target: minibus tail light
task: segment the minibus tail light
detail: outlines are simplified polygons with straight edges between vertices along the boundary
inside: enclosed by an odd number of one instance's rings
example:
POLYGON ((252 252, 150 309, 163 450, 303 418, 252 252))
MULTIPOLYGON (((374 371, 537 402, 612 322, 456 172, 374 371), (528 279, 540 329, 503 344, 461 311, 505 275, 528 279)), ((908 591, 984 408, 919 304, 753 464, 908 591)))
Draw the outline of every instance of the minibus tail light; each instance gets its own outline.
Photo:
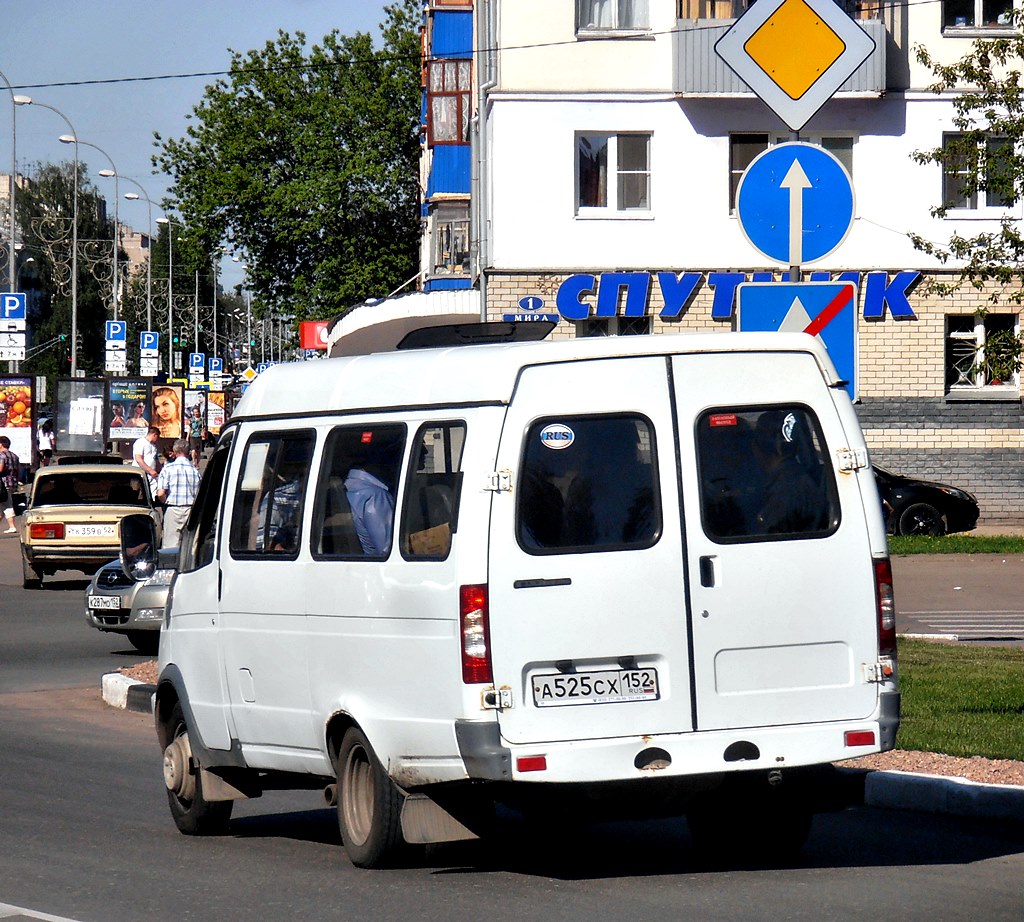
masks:
POLYGON ((896 657, 897 651, 895 620, 895 607, 891 566, 888 558, 875 561, 874 565, 879 644, 879 655, 896 657))
POLYGON ((487 593, 487 585, 467 585, 460 587, 460 621, 462 648, 462 671, 464 684, 490 683, 493 681, 490 657, 487 593))

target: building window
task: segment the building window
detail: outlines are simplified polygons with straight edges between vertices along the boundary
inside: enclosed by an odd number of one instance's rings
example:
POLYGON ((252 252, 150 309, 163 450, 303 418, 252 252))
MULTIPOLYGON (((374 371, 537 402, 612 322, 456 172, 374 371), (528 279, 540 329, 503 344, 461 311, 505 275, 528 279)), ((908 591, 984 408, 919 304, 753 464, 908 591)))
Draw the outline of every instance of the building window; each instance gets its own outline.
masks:
POLYGON ((469 144, 470 99, 471 83, 471 63, 469 59, 439 59, 430 62, 428 68, 428 143, 432 145, 445 144, 469 144))
POLYGON ((468 275, 470 271, 470 224, 468 214, 468 205, 446 205, 435 210, 432 216, 432 275, 468 275))
POLYGON ((1012 27, 1012 18, 1013 0, 946 0, 943 4, 943 31, 954 31, 958 29, 1008 29, 1012 27))
POLYGON ((650 316, 641 317, 593 317, 576 322, 576 337, 581 338, 587 338, 620 335, 642 335, 651 333, 652 320, 650 316))
POLYGON ((577 212, 593 209, 624 212, 646 211, 650 210, 650 186, 651 182, 650 159, 651 134, 602 134, 586 133, 577 135, 577 212))
MULTIPOLYGON (((729 136, 729 202, 730 214, 735 212, 736 196, 741 178, 744 172, 754 159, 771 145, 785 143, 791 140, 788 136, 779 135, 775 136, 765 133, 734 133, 729 136)), ((812 135, 805 135, 803 140, 821 146, 835 156, 853 178, 853 149, 855 140, 852 136, 812 135)))
POLYGON ((1019 386, 1020 331, 1018 316, 1011 314, 990 314, 983 315, 951 315, 946 318, 947 333, 945 361, 947 390, 993 386, 1019 386))
POLYGON ((649 30, 648 0, 577 0, 578 32, 596 31, 642 31, 649 30))
POLYGON ((992 137, 984 140, 976 145, 967 143, 963 134, 948 133, 943 136, 944 163, 943 180, 943 203, 946 208, 976 210, 1006 208, 1013 205, 1016 198, 1013 179, 1012 143, 1008 138, 992 137), (972 188, 971 174, 977 177, 985 188, 972 188))

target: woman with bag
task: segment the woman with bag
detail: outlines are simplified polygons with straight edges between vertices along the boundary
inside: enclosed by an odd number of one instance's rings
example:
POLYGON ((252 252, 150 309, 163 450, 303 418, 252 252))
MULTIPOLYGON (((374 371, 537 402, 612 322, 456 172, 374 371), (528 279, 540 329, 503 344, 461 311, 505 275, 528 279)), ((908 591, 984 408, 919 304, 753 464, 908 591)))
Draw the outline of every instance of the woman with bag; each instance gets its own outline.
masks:
POLYGON ((15 523, 14 494, 19 481, 20 467, 20 458, 10 449, 11 441, 6 435, 0 437, 0 505, 3 509, 8 525, 4 534, 17 534, 17 529, 15 523))

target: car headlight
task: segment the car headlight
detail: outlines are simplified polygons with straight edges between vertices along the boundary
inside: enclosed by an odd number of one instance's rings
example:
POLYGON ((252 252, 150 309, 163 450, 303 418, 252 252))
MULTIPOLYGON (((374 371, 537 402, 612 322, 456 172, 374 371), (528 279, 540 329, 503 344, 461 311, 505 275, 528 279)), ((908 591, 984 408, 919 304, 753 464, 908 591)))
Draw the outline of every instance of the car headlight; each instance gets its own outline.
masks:
POLYGON ((170 586, 176 571, 172 569, 157 569, 154 573, 145 583, 149 586, 170 586))
POLYGON ((969 502, 975 502, 974 497, 964 491, 950 487, 941 487, 940 490, 944 493, 957 499, 969 502))

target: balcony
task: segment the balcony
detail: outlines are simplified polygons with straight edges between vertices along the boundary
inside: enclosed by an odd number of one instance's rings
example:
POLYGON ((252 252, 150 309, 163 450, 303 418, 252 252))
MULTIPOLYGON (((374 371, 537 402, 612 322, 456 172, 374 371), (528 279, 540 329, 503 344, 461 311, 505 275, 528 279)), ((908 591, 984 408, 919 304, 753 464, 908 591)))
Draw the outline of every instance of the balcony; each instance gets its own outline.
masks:
MULTIPOLYGON (((734 19, 701 19, 697 20, 680 20, 674 36, 674 92, 689 97, 752 96, 750 89, 715 52, 714 45, 733 23, 734 19)), ((836 95, 866 97, 883 95, 887 89, 886 70, 886 50, 887 34, 885 24, 881 19, 863 19, 857 21, 875 42, 875 50, 850 78, 841 86, 836 95)))

